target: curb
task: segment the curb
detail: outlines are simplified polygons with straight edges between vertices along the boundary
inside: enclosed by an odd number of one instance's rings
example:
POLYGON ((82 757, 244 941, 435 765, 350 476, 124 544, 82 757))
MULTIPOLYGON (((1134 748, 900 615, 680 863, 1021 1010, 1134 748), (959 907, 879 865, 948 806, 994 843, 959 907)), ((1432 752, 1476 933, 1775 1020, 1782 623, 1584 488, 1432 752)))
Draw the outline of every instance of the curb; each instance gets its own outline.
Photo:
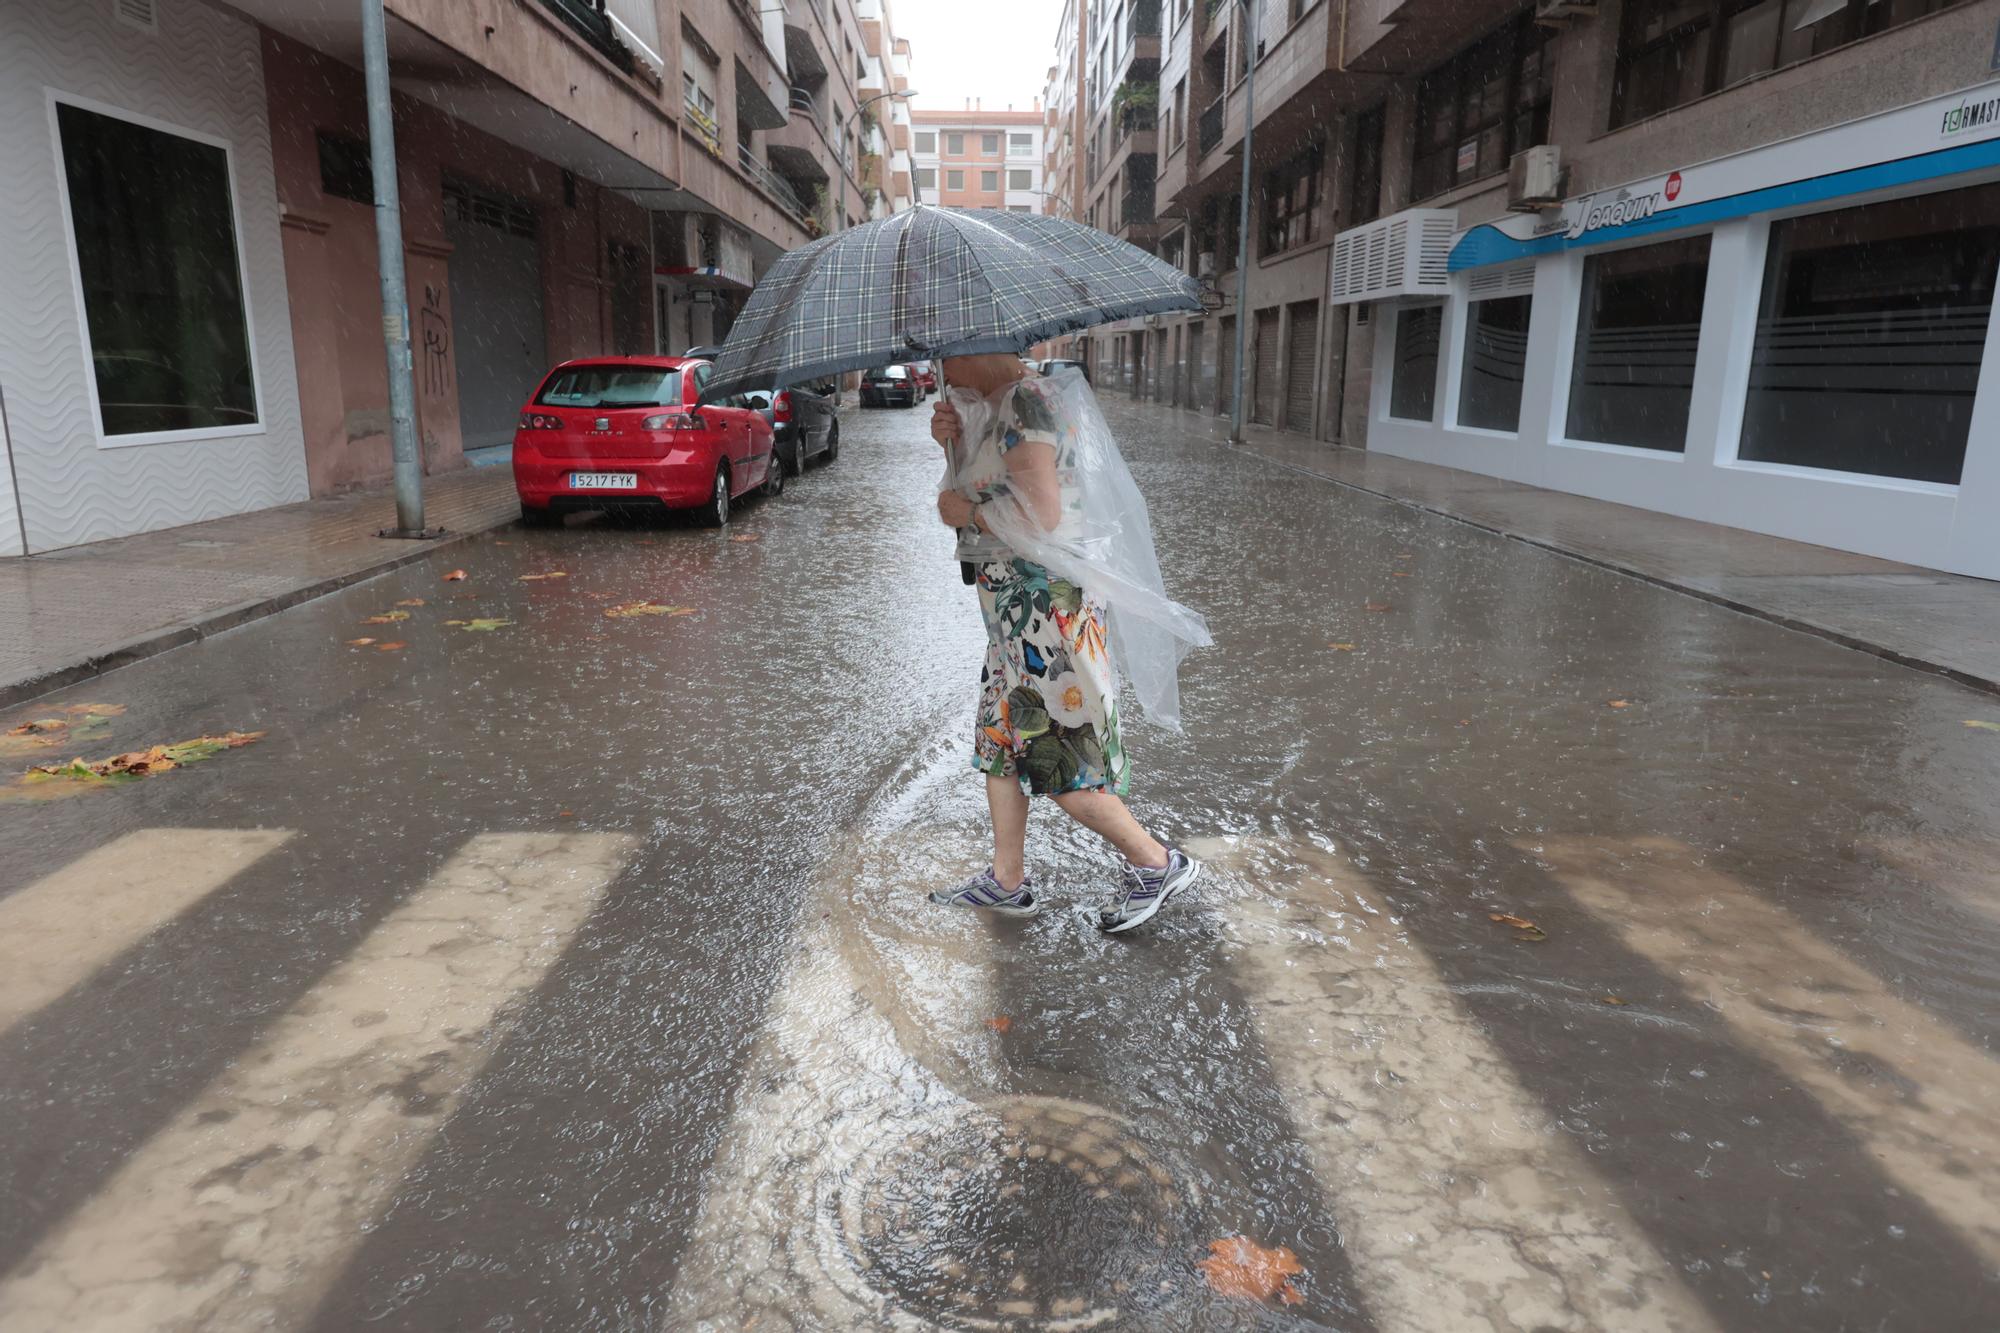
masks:
POLYGON ((515 521, 510 516, 484 526, 447 532, 443 537, 417 543, 409 552, 346 573, 329 576, 278 594, 242 602, 200 615, 195 619, 153 631, 91 654, 83 660, 0 686, 0 708, 8 708, 252 622, 429 558, 435 552, 515 521))
POLYGON ((1563 557, 1784 628, 1882 659, 1900 666, 1939 676, 1983 693, 2000 696, 2000 680, 1935 662, 1844 631, 1802 620, 1719 593, 1621 564, 1614 560, 1586 554, 1546 539, 1525 535, 1427 503, 1369 487, 1265 455, 1253 445, 1233 446, 1224 441, 1218 443, 1222 448, 1254 456, 1270 466, 1443 519, 1507 540, 1563 557))

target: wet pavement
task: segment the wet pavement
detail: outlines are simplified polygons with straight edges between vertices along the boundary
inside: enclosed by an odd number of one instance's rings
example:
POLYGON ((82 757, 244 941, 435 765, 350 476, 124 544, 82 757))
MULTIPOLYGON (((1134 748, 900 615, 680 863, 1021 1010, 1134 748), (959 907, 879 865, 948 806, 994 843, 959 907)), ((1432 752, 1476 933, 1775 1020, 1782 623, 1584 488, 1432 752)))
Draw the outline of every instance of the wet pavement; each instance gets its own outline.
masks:
POLYGON ((1185 736, 1134 727, 1135 809, 1212 863, 1200 889, 1134 938, 1093 929, 1112 865, 1052 808, 1036 811, 1030 856, 1052 910, 1030 923, 996 923, 925 904, 924 892, 983 864, 983 800, 965 758, 983 631, 930 509, 938 463, 920 412, 848 411, 839 461, 742 510, 727 533, 626 522, 487 534, 391 574, 8 712, 70 721, 53 752, 8 737, 7 767, 245 730, 262 740, 124 785, 0 808, 0 1329, 695 1329, 1988 1330, 2000 1323, 2000 837, 2000 708, 1968 688, 1163 429, 1160 413, 1106 403, 1153 507, 1171 587, 1208 615, 1219 643, 1188 663, 1185 736), (1303 1272, 1263 1301, 1220 1292, 1199 1262, 1234 1236, 1293 1252, 1303 1272), (642 599, 675 614, 606 615, 642 599))

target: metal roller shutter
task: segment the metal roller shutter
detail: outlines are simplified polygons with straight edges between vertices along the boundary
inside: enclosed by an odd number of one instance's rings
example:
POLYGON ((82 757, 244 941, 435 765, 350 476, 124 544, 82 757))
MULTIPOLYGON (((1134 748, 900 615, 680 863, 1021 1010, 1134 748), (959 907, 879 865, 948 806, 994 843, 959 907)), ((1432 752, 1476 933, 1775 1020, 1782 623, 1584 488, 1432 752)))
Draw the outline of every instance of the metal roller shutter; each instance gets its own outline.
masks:
POLYGON ((1232 409, 1236 336, 1235 332, 1236 320, 1233 316, 1222 319, 1219 324, 1219 341, 1217 351, 1218 370, 1214 397, 1216 414, 1229 415, 1232 409))
POLYGON ((1285 425, 1288 430, 1311 433, 1313 426, 1316 375, 1318 358, 1318 301, 1305 301, 1290 305, 1290 338, 1287 361, 1285 425))
POLYGON ((1280 310, 1274 307, 1257 313, 1255 331, 1255 381, 1252 401, 1253 419, 1257 424, 1272 425, 1276 420, 1279 387, 1278 378, 1280 343, 1280 310))

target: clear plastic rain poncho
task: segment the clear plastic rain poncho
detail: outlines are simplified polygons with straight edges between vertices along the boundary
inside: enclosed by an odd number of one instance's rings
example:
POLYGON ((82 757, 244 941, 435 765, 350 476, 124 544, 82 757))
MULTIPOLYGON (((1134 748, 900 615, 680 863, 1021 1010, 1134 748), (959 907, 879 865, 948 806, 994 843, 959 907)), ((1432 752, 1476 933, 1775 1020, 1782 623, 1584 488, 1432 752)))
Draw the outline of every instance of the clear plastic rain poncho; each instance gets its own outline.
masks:
POLYGON ((1066 370, 1045 378, 1024 379, 985 399, 965 387, 949 387, 948 398, 959 414, 966 448, 947 450, 947 469, 940 489, 954 489, 980 501, 989 530, 1016 555, 1088 590, 1105 605, 1113 666, 1131 685, 1146 718, 1171 730, 1181 730, 1177 666, 1189 650, 1213 642, 1203 617, 1167 596, 1158 562, 1146 504, 1081 372, 1066 370), (1005 487, 981 495, 970 480, 956 475, 953 460, 1020 417, 1013 397, 1032 392, 1052 412, 1062 516, 1053 531, 1005 487))

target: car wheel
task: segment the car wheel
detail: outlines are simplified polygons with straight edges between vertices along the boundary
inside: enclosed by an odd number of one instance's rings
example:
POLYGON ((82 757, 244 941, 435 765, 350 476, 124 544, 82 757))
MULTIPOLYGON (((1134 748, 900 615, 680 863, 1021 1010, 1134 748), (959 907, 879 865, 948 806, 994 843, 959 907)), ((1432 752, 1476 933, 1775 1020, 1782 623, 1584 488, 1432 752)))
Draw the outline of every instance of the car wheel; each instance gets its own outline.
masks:
POLYGON ((839 425, 837 421, 831 426, 824 452, 824 463, 830 465, 837 458, 839 450, 839 425))
POLYGON ((722 527, 728 523, 731 505, 729 472, 726 465, 720 465, 716 471, 710 504, 703 513, 703 524, 713 527, 722 527))
POLYGON ((781 456, 781 465, 790 477, 797 477, 802 475, 807 462, 806 445, 803 432, 794 440, 789 450, 781 456))
POLYGON ((561 526, 561 517, 545 506, 530 506, 523 503, 522 510, 522 526, 531 529, 543 529, 561 526))
POLYGON ((783 494, 788 470, 783 460, 774 450, 767 467, 767 473, 760 493, 767 499, 775 499, 783 494))

